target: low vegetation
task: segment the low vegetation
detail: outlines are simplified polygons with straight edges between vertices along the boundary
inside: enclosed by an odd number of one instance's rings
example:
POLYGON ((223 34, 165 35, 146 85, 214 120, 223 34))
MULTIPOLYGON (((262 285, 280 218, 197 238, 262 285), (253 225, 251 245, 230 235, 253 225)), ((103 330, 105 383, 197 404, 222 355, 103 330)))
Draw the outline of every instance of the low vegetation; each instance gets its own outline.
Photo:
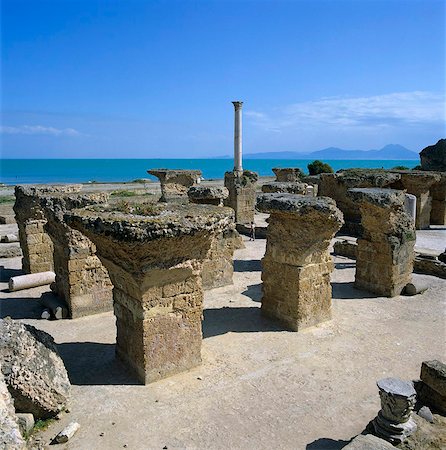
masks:
POLYGON ((335 173, 330 165, 319 160, 315 160, 307 165, 308 171, 309 171, 309 175, 317 175, 323 173, 335 173))
POLYGON ((13 195, 8 195, 6 196, 0 196, 0 204, 11 203, 15 201, 15 196, 13 195))

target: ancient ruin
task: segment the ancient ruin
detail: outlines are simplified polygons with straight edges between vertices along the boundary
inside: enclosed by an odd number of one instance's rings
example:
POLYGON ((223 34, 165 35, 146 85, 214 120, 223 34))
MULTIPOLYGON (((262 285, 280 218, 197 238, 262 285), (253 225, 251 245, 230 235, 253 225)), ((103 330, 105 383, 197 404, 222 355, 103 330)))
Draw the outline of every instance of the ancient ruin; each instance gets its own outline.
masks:
POLYGON ((400 175, 400 178, 391 184, 392 189, 407 190, 407 193, 415 195, 417 199, 416 206, 416 229, 425 229, 429 228, 430 222, 432 203, 432 198, 430 194, 430 190, 433 184, 441 182, 441 175, 433 172, 413 171, 400 170, 402 171, 391 171, 400 175))
POLYGON ((160 202, 177 201, 183 201, 187 200, 187 193, 189 188, 197 183, 201 179, 202 173, 200 170, 169 169, 168 169, 151 169, 146 172, 158 178, 160 182, 161 192, 160 202))
POLYGON ((430 194, 432 198, 432 202, 430 218, 430 223, 434 225, 446 225, 446 172, 439 172, 440 180, 432 185, 430 190, 430 194))
POLYGON ((229 192, 227 188, 218 186, 213 187, 203 186, 193 186, 188 190, 187 194, 191 203, 202 204, 208 204, 218 206, 223 206, 223 201, 229 196, 229 192))
POLYGON ((307 197, 291 194, 279 194, 262 194, 258 199, 257 208, 261 211, 270 213, 266 253, 262 261, 262 278, 263 284, 262 313, 269 317, 278 319, 283 325, 292 330, 297 331, 331 318, 331 294, 330 275, 333 269, 333 264, 328 249, 331 240, 343 223, 342 214, 332 199, 307 197))
POLYGON ((413 267, 414 247, 416 235, 413 221, 405 211, 405 192, 389 189, 365 188, 363 189, 351 189, 348 193, 352 201, 359 205, 362 220, 363 236, 357 240, 358 245, 356 265, 355 286, 383 296, 393 297, 400 294, 410 280, 413 267))
POLYGON ((236 223, 244 224, 248 224, 254 221, 256 198, 256 184, 258 177, 256 173, 246 170, 244 170, 241 174, 235 171, 225 173, 224 183, 229 192, 228 198, 224 200, 224 205, 232 208, 235 212, 235 217, 236 223))
POLYGON ((263 184, 261 189, 263 193, 286 193, 306 195, 308 186, 306 183, 296 182, 272 182, 263 184))
POLYGON ((68 223, 89 237, 97 247, 97 253, 106 267, 113 283, 114 311, 116 316, 117 334, 116 353, 136 374, 143 383, 151 382, 198 365, 201 361, 201 327, 203 294, 201 276, 202 262, 207 258, 214 236, 227 228, 233 219, 233 213, 226 208, 204 205, 143 204, 133 213, 115 211, 111 208, 93 207, 70 211, 64 216, 68 223))
POLYGON ((302 171, 298 168, 273 168, 272 170, 276 176, 276 181, 279 182, 299 182, 303 176, 303 175, 302 171))
POLYGON ((68 194, 81 191, 82 185, 54 185, 50 186, 46 185, 24 186, 19 185, 15 187, 15 201, 14 208, 15 216, 19 231, 20 246, 23 254, 22 263, 22 267, 25 273, 32 273, 49 271, 53 271, 53 246, 50 238, 44 229, 47 220, 42 210, 39 199, 41 195, 60 193, 68 194))
POLYGON ((414 384, 419 399, 423 404, 431 407, 442 414, 446 414, 446 364, 436 360, 424 361, 422 364, 420 376, 421 380, 414 384))
POLYGON ((361 215, 358 206, 355 202, 348 194, 348 190, 352 188, 366 188, 377 187, 381 188, 388 187, 400 179, 401 175, 397 173, 392 173, 379 169, 349 169, 333 174, 320 174, 319 190, 318 195, 330 197, 334 199, 338 208, 343 212, 345 223, 343 227, 343 231, 356 236, 360 236, 362 232, 361 219, 361 215))
POLYGON ((403 381, 396 378, 385 378, 377 381, 381 402, 381 409, 372 423, 374 434, 385 439, 393 444, 398 444, 404 442, 412 434, 416 431, 417 426, 411 416, 415 405, 416 393, 412 383, 403 381))
POLYGON ((423 149, 420 153, 421 165, 423 170, 434 171, 446 171, 446 139, 441 139, 435 144, 427 147, 423 149))

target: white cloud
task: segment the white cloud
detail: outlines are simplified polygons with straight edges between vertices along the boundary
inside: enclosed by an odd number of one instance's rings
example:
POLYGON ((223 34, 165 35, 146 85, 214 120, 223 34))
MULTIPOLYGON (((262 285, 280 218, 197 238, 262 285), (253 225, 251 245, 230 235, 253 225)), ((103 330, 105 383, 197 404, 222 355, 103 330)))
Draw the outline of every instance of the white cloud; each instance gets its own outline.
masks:
POLYGON ((82 134, 76 130, 72 128, 65 128, 61 129, 59 128, 51 127, 36 125, 23 125, 19 126, 0 126, 0 134, 25 135, 38 135, 61 136, 78 136, 82 134))
POLYGON ((246 111, 247 118, 254 124, 267 131, 282 131, 312 127, 318 128, 323 127, 342 129, 360 128, 365 129, 382 129, 403 126, 435 124, 445 120, 445 98, 443 94, 423 91, 415 91, 413 92, 404 92, 365 97, 331 97, 310 101, 298 103, 276 108, 270 113, 259 111, 246 111))

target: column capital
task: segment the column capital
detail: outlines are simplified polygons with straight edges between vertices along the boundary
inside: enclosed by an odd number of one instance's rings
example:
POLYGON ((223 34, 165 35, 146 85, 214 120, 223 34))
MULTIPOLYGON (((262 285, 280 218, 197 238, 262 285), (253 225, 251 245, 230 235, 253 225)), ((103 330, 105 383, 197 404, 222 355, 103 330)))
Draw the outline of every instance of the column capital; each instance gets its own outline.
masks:
POLYGON ((236 111, 242 108, 243 102, 241 101, 232 101, 233 104, 236 111))

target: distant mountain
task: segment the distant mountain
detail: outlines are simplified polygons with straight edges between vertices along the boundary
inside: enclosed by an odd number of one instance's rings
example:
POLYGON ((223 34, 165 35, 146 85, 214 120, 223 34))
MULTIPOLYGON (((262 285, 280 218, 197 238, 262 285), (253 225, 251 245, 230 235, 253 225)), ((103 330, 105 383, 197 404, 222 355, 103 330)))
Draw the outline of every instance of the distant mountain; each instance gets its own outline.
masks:
MULTIPOLYGON (((419 154, 400 145, 394 144, 389 144, 378 150, 348 150, 332 147, 312 152, 303 152, 283 151, 259 153, 246 153, 243 155, 244 159, 320 159, 343 160, 419 160, 419 154)), ((218 158, 231 158, 231 156, 226 155, 218 158)))

